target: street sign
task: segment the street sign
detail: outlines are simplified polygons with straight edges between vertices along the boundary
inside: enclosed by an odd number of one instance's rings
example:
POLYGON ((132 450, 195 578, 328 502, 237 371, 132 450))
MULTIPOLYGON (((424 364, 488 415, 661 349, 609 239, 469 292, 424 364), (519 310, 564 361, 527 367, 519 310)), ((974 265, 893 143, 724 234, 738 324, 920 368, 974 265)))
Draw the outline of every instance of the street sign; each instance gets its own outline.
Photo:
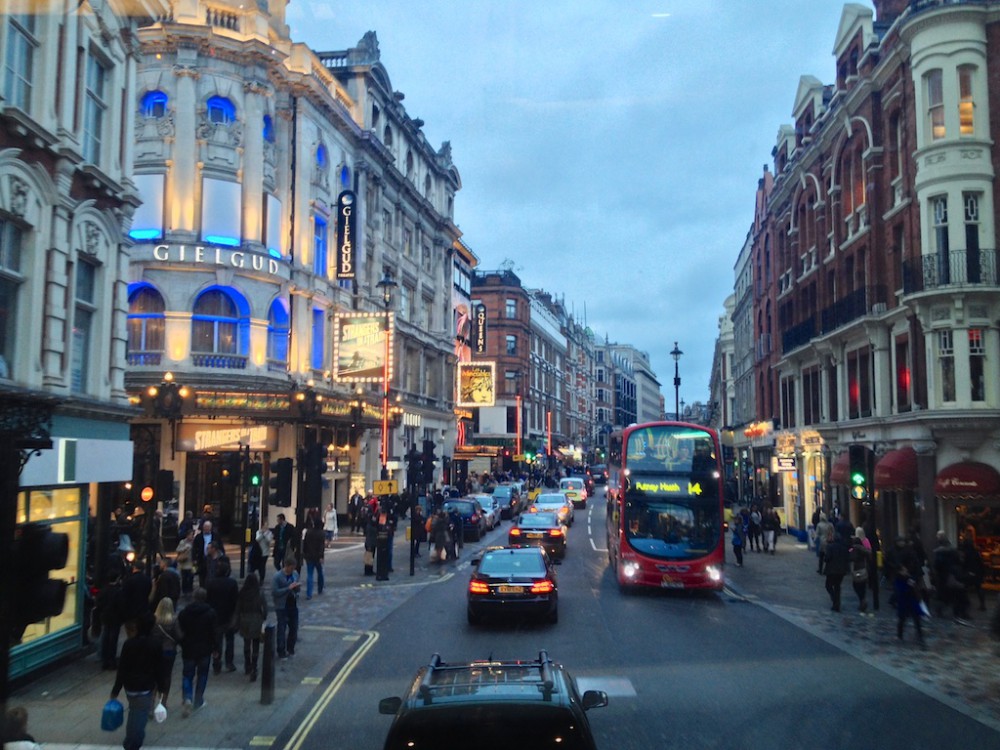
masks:
POLYGON ((374 494, 379 496, 383 495, 398 494, 398 480, 377 480, 373 482, 374 494))
POLYGON ((515 454, 512 459, 516 462, 524 462, 526 459, 525 454, 515 454))

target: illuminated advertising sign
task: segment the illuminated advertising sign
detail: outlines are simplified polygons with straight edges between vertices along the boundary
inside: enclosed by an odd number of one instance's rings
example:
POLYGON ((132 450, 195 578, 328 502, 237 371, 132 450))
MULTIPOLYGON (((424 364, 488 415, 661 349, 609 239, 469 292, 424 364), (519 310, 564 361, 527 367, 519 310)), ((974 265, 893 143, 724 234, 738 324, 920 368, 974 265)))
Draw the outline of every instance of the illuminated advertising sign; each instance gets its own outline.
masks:
POLYGON ((260 425, 245 425, 241 424, 229 425, 215 423, 201 423, 184 421, 178 423, 175 447, 179 451, 196 452, 237 451, 249 447, 251 451, 276 451, 278 444, 278 433, 275 427, 260 425))
POLYGON ((495 362, 459 362, 458 367, 458 373, 459 391, 457 405, 462 407, 491 406, 495 404, 495 362))
POLYGON ((342 191, 338 197, 337 204, 337 264, 336 279, 356 279, 355 252, 355 245, 356 235, 354 211, 355 207, 355 194, 351 191, 342 191))
POLYGON ((637 480, 633 482, 633 488, 650 495, 667 496, 699 496, 703 494, 703 489, 700 482, 693 482, 688 480, 674 479, 667 480, 637 480))
POLYGON ((334 348, 334 379, 340 382, 372 383, 381 382, 385 376, 392 380, 392 361, 394 317, 390 311, 386 327, 386 313, 341 313, 335 317, 334 348))
POLYGON ((485 305, 476 305, 474 312, 474 317, 473 326, 474 330, 473 337, 473 345, 475 353, 484 353, 486 350, 486 332, 487 328, 486 309, 485 305))

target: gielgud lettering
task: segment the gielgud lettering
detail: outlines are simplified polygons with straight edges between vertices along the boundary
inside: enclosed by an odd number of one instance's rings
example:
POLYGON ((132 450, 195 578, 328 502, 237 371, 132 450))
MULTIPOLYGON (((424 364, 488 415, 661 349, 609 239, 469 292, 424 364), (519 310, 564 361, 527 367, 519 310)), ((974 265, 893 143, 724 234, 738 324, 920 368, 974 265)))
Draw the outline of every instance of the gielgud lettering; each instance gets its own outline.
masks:
POLYGON ((353 274, 354 270, 353 265, 353 248, 351 237, 353 231, 351 223, 352 209, 349 205, 341 208, 341 215, 343 218, 344 229, 342 233, 343 239, 340 248, 340 274, 353 274))
POLYGON ((164 262, 186 262, 198 264, 230 266, 236 268, 277 274, 279 267, 279 260, 264 255, 219 247, 193 246, 181 245, 177 246, 165 245, 156 245, 153 250, 154 259, 164 262))

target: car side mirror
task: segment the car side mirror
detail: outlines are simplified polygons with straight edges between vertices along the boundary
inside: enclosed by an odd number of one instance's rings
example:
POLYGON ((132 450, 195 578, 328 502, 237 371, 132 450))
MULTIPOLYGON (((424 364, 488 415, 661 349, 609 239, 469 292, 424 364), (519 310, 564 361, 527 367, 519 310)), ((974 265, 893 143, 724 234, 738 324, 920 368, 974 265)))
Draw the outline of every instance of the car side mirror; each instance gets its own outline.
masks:
POLYGON ((608 705, 608 697, 605 691, 597 690, 586 690, 582 697, 582 706, 585 711, 597 707, 604 707, 608 705))
POLYGON ((481 558, 475 557, 471 560, 471 565, 474 567, 478 567, 481 561, 481 558))
MULTIPOLYGON (((402 704, 402 699, 399 697, 387 697, 389 698, 384 698, 379 701, 379 713, 393 715, 398 712, 402 704)), ((587 691, 591 693, 596 691, 587 691)))

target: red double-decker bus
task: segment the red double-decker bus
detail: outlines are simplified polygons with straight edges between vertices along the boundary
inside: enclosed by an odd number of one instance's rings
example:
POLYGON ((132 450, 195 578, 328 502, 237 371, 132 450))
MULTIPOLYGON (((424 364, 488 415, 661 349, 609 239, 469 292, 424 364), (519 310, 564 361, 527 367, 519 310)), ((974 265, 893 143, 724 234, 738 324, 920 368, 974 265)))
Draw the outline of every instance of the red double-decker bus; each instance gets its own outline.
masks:
POLYGON ((722 589, 724 552, 723 471, 718 435, 712 430, 699 425, 677 422, 654 422, 626 427, 609 447, 609 483, 607 493, 607 543, 609 560, 621 587, 642 586, 676 589, 722 589))

